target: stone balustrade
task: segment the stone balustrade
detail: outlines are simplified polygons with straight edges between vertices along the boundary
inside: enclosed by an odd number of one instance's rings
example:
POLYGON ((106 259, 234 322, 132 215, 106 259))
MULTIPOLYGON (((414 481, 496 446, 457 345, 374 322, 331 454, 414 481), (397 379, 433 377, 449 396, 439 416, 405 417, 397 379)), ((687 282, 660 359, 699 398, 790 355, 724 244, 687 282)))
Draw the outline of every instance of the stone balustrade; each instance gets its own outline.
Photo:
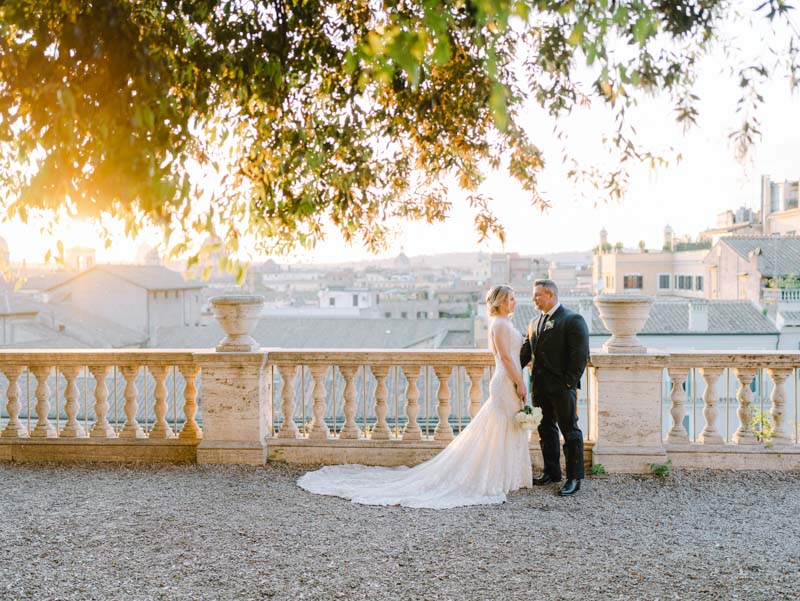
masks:
MULTIPOLYGON (((192 462, 262 464, 268 460, 315 463, 415 464, 432 456, 453 440, 486 401, 493 363, 491 353, 481 350, 434 350, 258 349, 248 337, 257 319, 258 297, 235 297, 216 301, 228 338, 214 350, 0 351, 0 391, 7 401, 0 424, 0 460, 188 461, 192 462)), ((613 295, 596 299, 601 317, 615 336, 603 348, 592 353, 579 398, 579 415, 586 438, 587 461, 603 464, 609 472, 651 472, 653 465, 671 461, 676 466, 745 469, 800 469, 798 437, 798 400, 800 352, 668 352, 644 348, 635 336, 647 317, 651 300, 642 296, 613 295)), ((540 463, 536 432, 531 435, 531 454, 540 463)))
POLYGON ((73 459, 194 461, 196 447, 203 434, 197 420, 199 366, 192 351, 137 350, 112 351, 10 350, 0 352, 0 371, 5 378, 6 419, 0 428, 0 460, 52 460, 73 459), (181 397, 177 398, 179 380, 181 397), (180 427, 177 419, 180 410, 180 427))
MULTIPOLYGON (((416 463, 436 454, 466 426, 486 399, 493 361, 487 351, 263 349, 243 354, 207 350, 57 351, 7 351, 0 354, 0 371, 5 377, 6 419, 0 422, 0 460, 141 460, 263 464, 267 459, 307 463, 361 462, 389 465, 416 463)), ((651 464, 667 461, 686 467, 800 468, 797 425, 799 352, 654 352, 644 353, 622 354, 594 351, 582 386, 581 413, 590 461, 603 464, 608 471, 649 472, 651 464)), ((538 454, 535 432, 530 447, 535 460, 538 454)))

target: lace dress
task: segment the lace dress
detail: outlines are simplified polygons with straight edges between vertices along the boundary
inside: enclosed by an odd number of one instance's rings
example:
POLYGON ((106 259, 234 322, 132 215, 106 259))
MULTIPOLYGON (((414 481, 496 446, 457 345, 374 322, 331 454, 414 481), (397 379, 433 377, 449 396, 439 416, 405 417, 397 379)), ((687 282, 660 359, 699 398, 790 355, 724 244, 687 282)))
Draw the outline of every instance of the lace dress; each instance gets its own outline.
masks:
MULTIPOLYGON (((342 497, 359 504, 378 505, 401 505, 406 507, 443 509, 462 506, 503 503, 506 499, 506 493, 531 486, 532 473, 527 434, 512 418, 520 408, 514 385, 497 353, 494 349, 495 371, 490 383, 489 398, 468 426, 444 449, 435 457, 412 468, 402 467, 391 468, 357 465, 334 465, 304 474, 298 481, 299 486, 312 493, 342 497)), ((498 339, 506 341, 511 358, 518 358, 523 338, 505 318, 496 317, 491 325, 492 330, 503 329, 498 339)))

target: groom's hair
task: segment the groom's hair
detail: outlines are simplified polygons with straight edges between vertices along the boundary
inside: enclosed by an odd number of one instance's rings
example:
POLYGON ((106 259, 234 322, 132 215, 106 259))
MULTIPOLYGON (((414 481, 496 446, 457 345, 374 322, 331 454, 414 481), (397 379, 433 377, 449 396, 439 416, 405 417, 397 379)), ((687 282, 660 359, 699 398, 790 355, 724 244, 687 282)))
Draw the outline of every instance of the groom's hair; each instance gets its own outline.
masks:
POLYGON ((553 280, 547 279, 538 279, 534 281, 534 287, 541 286, 545 288, 551 292, 557 299, 558 295, 558 288, 556 284, 553 280))

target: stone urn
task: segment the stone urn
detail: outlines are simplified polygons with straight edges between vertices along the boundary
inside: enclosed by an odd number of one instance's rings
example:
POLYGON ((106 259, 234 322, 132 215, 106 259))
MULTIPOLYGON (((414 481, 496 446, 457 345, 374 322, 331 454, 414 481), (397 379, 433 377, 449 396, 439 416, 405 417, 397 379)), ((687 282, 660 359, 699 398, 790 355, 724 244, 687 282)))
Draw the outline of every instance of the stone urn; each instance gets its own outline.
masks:
POLYGON ((210 299, 215 317, 227 335, 216 347, 217 352, 249 352, 256 351, 259 347, 258 343, 250 336, 260 317, 264 304, 264 296, 232 295, 215 297, 210 299))
POLYGON ((611 334, 611 338, 603 344, 602 350, 616 354, 645 354, 647 350, 638 339, 637 335, 645 325, 654 299, 650 296, 635 294, 610 294, 608 295, 599 295, 594 298, 594 303, 598 310, 601 319, 611 334))

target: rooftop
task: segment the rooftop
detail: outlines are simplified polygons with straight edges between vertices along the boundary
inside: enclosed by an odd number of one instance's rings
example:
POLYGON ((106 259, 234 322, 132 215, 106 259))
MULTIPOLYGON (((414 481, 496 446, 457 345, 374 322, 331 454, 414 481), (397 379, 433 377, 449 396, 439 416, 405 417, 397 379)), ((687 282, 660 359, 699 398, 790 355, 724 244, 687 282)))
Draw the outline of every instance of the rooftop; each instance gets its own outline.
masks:
MULTIPOLYGON (((264 316, 260 319, 252 335, 263 347, 309 348, 472 348, 472 319, 379 319, 357 318, 279 317, 264 316)), ((173 327, 159 328, 157 334, 157 346, 164 348, 207 348, 216 345, 225 335, 215 320, 206 327, 194 328, 173 327)))
MULTIPOLYGON (((777 327, 756 305, 749 301, 738 301, 716 300, 705 301, 708 307, 708 330, 703 332, 689 332, 689 314, 690 300, 681 298, 657 298, 652 307, 649 317, 640 335, 690 335, 694 334, 707 335, 773 335, 778 333, 777 327)), ((522 332, 526 331, 529 320, 538 317, 539 313, 532 304, 518 303, 513 320, 515 326, 522 332)), ((591 306, 592 316, 592 335, 610 335, 599 316, 599 312, 588 296, 582 303, 591 306)), ((579 312, 579 301, 565 300, 564 305, 573 311, 579 312)))
POLYGON ((70 278, 52 285, 48 290, 52 290, 92 272, 97 271, 105 272, 147 290, 164 290, 199 289, 204 287, 203 282, 192 280, 185 280, 180 273, 159 265, 110 265, 102 264, 91 268, 75 275, 70 278))
POLYGON ((758 256, 757 262, 759 271, 763 277, 774 277, 797 273, 800 268, 800 237, 796 236, 732 236, 721 238, 719 242, 728 245, 738 254, 746 260, 751 252, 756 251, 758 256))

